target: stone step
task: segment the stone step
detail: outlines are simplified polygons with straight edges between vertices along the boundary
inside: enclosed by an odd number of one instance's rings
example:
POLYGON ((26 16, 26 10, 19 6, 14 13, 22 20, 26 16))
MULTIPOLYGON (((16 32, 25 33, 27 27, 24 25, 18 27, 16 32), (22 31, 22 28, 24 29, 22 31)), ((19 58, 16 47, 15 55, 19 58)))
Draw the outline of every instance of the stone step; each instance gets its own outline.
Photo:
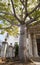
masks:
POLYGON ((40 57, 31 57, 31 61, 32 60, 36 62, 40 62, 40 57))

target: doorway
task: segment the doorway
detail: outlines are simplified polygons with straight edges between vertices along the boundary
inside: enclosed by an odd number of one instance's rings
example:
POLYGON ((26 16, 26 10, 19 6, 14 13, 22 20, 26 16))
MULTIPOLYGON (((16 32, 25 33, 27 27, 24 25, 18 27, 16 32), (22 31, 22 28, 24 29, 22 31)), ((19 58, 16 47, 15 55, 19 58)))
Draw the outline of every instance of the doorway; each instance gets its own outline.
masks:
POLYGON ((38 54, 40 57, 40 39, 37 39, 37 42, 38 54))

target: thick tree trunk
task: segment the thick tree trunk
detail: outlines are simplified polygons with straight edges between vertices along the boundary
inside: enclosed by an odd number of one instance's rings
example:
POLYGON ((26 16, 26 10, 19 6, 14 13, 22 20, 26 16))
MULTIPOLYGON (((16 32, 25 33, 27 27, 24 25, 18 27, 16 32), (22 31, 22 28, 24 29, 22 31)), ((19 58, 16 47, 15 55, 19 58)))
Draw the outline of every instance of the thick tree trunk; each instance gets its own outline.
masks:
POLYGON ((26 60, 26 25, 21 25, 20 31, 20 35, 19 44, 19 56, 20 60, 26 60))

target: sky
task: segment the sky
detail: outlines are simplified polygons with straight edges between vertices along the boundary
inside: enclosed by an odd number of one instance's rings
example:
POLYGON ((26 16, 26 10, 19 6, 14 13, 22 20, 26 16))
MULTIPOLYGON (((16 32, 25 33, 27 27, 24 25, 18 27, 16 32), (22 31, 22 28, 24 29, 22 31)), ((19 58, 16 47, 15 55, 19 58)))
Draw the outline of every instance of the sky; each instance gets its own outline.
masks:
MULTIPOLYGON (((10 36, 10 34, 7 40, 8 44, 10 45, 11 42, 14 47, 14 43, 17 42, 19 43, 19 36, 18 38, 16 37, 10 36)), ((6 37, 6 33, 2 35, 0 33, 0 42, 4 41, 5 37, 6 37)), ((0 44, 1 46, 1 42, 0 44)))

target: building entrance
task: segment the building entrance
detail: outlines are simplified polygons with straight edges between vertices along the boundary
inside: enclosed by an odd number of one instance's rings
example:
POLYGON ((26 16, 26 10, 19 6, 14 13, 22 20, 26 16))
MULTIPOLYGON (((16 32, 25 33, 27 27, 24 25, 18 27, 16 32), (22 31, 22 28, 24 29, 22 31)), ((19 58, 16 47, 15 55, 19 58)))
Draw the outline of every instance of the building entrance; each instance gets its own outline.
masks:
POLYGON ((40 39, 37 39, 37 42, 38 54, 40 57, 40 39))

